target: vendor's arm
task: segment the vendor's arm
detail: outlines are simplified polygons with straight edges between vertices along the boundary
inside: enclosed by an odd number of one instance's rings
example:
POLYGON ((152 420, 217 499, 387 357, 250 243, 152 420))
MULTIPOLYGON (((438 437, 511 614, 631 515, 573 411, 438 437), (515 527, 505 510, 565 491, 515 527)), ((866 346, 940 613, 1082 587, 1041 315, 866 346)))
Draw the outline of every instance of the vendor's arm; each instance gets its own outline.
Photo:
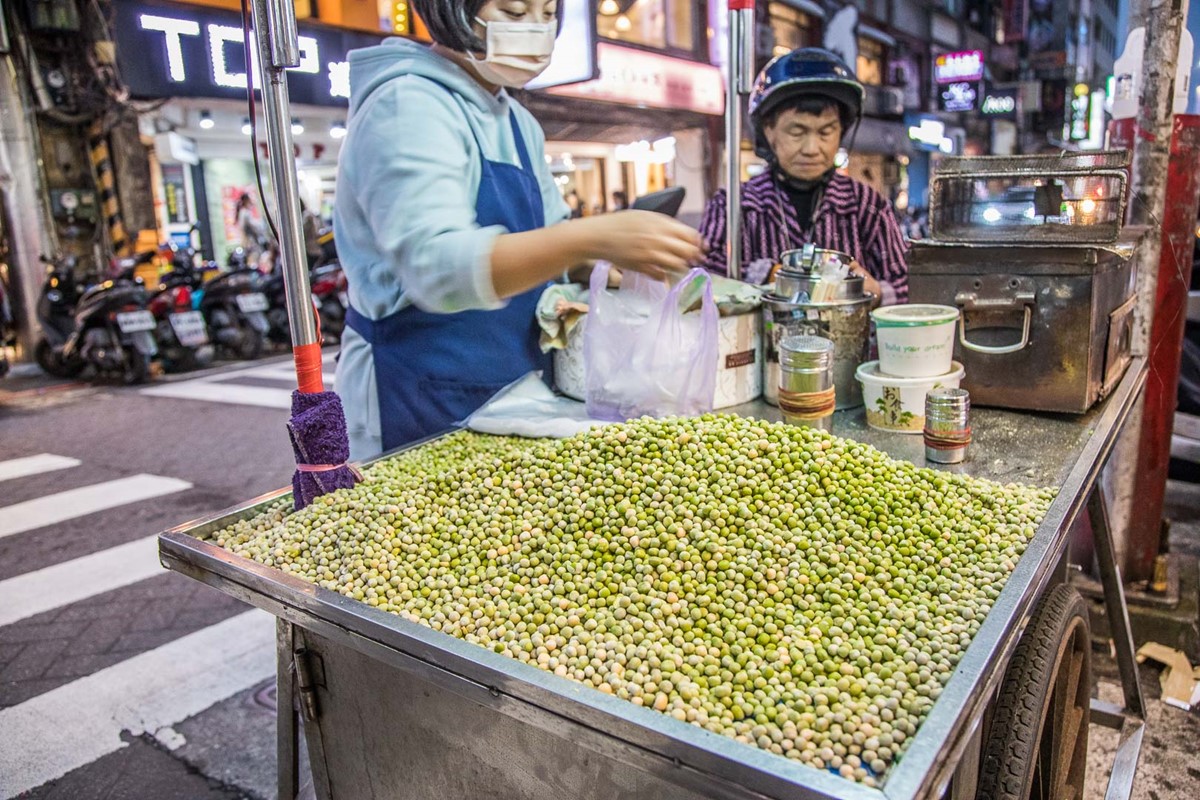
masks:
POLYGON ((875 194, 871 207, 867 209, 863 227, 863 252, 866 269, 879 283, 879 296, 882 306, 908 302, 908 277, 907 256, 908 246, 889 203, 882 196, 875 194))
POLYGON ((560 276, 564 270, 591 259, 606 258, 621 267, 661 277, 664 269, 681 271, 700 256, 697 232, 673 219, 644 211, 579 219, 521 233, 508 233, 500 226, 476 227, 473 191, 464 178, 476 156, 466 124, 447 92, 445 100, 405 79, 381 88, 358 125, 356 151, 364 155, 345 167, 353 173, 354 200, 363 210, 380 249, 389 255, 387 262, 373 267, 388 272, 381 284, 397 281, 417 306, 437 313, 496 308, 507 298, 560 276), (423 124, 396 129, 397 119, 421 119, 423 124))

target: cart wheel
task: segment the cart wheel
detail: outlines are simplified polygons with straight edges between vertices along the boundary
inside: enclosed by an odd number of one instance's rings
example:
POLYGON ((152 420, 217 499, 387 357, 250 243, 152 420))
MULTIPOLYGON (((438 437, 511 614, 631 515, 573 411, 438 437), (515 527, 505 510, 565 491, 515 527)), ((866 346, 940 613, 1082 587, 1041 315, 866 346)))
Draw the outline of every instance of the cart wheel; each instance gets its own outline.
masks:
POLYGON ((998 695, 982 759, 977 800, 1078 800, 1082 798, 1086 762, 1091 681, 1090 664, 1090 629, 1086 604, 1077 591, 1065 584, 1056 586, 1042 598, 1014 653, 998 695))

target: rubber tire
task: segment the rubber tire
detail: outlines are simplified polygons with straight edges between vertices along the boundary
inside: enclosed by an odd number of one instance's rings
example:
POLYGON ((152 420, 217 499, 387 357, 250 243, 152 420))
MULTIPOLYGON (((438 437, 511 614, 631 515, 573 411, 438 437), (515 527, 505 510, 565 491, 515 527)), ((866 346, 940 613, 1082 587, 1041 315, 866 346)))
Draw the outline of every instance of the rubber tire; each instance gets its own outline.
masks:
POLYGON ((124 347, 125 368, 120 376, 124 385, 129 386, 145 383, 149 375, 149 359, 137 347, 124 347))
POLYGON ((82 360, 65 360, 60 353, 55 352, 54 347, 45 339, 40 339, 35 347, 35 360, 44 371, 54 377, 61 378, 74 378, 82 372, 86 365, 82 360))
POLYGON ((247 324, 241 328, 241 339, 235 351, 236 356, 243 360, 256 360, 262 356, 265 346, 264 336, 258 331, 247 324))
MULTIPOLYGON (((1080 681, 1090 693, 1090 629, 1087 604, 1079 593, 1069 585, 1059 584, 1043 596, 1016 647, 993 708, 993 715, 982 754, 976 800, 1026 800, 1031 796, 1033 779, 1045 725, 1062 721, 1050 720, 1052 695, 1065 654, 1064 643, 1081 625, 1084 645, 1080 681)), ((1076 738, 1082 738, 1085 757, 1088 723, 1086 710, 1076 738)))

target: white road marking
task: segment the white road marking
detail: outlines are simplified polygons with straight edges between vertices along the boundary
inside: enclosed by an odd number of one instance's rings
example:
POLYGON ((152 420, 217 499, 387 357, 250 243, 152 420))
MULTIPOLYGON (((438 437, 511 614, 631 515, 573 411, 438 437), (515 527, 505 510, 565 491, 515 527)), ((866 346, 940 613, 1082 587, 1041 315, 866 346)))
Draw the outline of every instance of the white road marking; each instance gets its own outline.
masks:
POLYGON ((18 478, 74 467, 82 463, 78 460, 73 458, 44 453, 38 455, 8 460, 0 462, 0 481, 18 478))
POLYGON ((0 582, 0 627, 5 625, 164 573, 158 555, 157 534, 21 575, 0 582))
POLYGON ((179 479, 146 474, 138 474, 132 476, 61 492, 0 508, 0 539, 5 537, 83 516, 107 509, 189 489, 193 484, 179 479))
POLYGON ((140 394, 169 398, 254 406, 290 410, 291 406, 291 390, 246 386, 225 382, 214 382, 197 380, 151 387, 140 390, 140 394))
POLYGON ((0 711, 0 796, 12 798, 126 746, 121 731, 154 734, 274 675, 274 619, 267 613, 254 609, 0 711))

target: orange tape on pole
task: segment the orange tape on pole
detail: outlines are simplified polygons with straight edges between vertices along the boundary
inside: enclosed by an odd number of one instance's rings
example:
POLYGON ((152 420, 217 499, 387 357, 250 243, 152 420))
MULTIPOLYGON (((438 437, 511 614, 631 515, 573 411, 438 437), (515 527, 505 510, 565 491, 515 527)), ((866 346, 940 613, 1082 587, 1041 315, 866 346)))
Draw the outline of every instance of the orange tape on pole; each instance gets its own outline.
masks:
POLYGON ((293 347, 294 360, 299 392, 304 393, 316 393, 324 391, 322 375, 322 352, 320 343, 309 344, 293 347))

